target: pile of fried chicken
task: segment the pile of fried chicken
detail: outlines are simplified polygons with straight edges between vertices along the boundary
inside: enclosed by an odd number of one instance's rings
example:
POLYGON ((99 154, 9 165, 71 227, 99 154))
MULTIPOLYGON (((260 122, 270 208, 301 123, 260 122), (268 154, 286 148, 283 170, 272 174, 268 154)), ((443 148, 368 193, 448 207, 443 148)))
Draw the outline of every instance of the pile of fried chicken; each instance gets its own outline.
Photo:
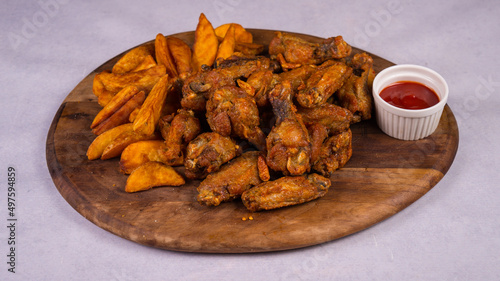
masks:
POLYGON ((371 86, 374 77, 373 60, 367 53, 352 54, 352 48, 339 36, 326 39, 320 43, 308 42, 294 35, 277 31, 268 48, 268 55, 248 55, 236 54, 211 66, 203 66, 202 70, 184 80, 180 88, 180 104, 182 108, 173 115, 164 116, 160 123, 169 148, 163 152, 172 165, 184 164, 186 178, 200 180, 197 199, 201 205, 214 206, 239 198, 250 211, 268 210, 307 202, 324 196, 330 187, 330 175, 345 165, 352 155, 352 134, 349 125, 371 118, 372 107, 371 86))

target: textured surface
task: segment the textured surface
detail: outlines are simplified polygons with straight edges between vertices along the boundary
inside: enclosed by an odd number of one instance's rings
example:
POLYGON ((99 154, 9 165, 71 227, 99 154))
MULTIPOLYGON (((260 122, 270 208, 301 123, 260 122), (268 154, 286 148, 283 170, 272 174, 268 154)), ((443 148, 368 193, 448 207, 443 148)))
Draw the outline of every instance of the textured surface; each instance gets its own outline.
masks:
MULTIPOLYGON (((500 152, 498 148, 499 130, 500 79, 497 61, 500 38, 494 34, 500 24, 500 6, 497 1, 420 1, 410 0, 356 1, 257 1, 222 0, 212 1, 120 1, 80 1, 43 0, 39 1, 4 1, 0 10, 1 39, 0 44, 0 83, 2 87, 0 107, 0 184, 0 218, 5 223, 0 229, 0 280, 138 280, 147 276, 149 280, 235 280, 431 280, 500 280, 500 211, 499 166, 500 152), (194 29, 200 12, 204 12, 214 25, 235 21, 252 28, 281 29, 324 37, 340 34, 351 44, 398 64, 411 63, 428 66, 443 75, 450 86, 449 104, 456 118, 460 133, 459 149, 452 166, 442 180, 426 194, 401 212, 365 230, 338 240, 295 250, 256 254, 196 254, 161 250, 122 239, 90 222, 73 209, 57 190, 47 168, 46 153, 47 132, 60 105, 77 84, 104 61, 136 45, 154 38, 158 32, 170 34, 194 29), (8 273, 6 263, 7 247, 6 168, 13 165, 18 171, 18 214, 17 245, 18 269, 16 274, 8 273), (40 3, 61 3, 44 21, 40 3), (28 29, 35 15, 39 15, 38 26, 28 29), (14 35, 22 39, 17 46, 10 38, 14 35)), ((417 164, 422 154, 433 147, 424 147, 407 160, 417 164)), ((76 145, 73 149, 85 151, 86 147, 76 145)))

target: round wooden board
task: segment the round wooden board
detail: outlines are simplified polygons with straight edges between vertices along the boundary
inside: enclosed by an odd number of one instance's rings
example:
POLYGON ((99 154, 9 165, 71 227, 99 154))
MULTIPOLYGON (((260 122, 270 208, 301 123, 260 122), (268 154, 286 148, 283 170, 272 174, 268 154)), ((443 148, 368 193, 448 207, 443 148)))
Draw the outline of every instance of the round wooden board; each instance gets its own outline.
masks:
MULTIPOLYGON (((98 226, 119 236, 141 244, 176 251, 216 253, 238 253, 276 251, 304 247, 330 241, 365 229, 397 213, 421 197, 439 182, 453 162, 458 146, 459 137, 457 123, 451 110, 447 105, 437 129, 430 137, 417 141, 403 141, 392 138, 380 131, 374 119, 353 125, 353 156, 346 166, 333 174, 331 190, 323 198, 301 205, 269 211, 252 213, 247 210, 239 200, 214 207, 201 206, 196 200, 198 181, 189 181, 183 187, 160 187, 144 192, 129 194, 124 191, 127 176, 120 173, 118 159, 89 161, 86 157, 86 150, 95 137, 89 128, 93 119, 100 109, 92 92, 92 81, 95 74, 110 69, 122 53, 95 70, 79 83, 63 102, 55 116, 47 136, 46 149, 47 164, 55 185, 60 193, 75 210, 98 226), (252 220, 241 220, 253 216, 252 220)), ((267 45, 275 32, 268 30, 248 29, 253 33, 255 42, 267 45)), ((376 72, 394 64, 372 54, 376 72)), ((192 44, 194 39, 193 31, 173 35, 192 44)), ((308 35, 296 34, 307 40, 317 41, 322 39, 308 35)))

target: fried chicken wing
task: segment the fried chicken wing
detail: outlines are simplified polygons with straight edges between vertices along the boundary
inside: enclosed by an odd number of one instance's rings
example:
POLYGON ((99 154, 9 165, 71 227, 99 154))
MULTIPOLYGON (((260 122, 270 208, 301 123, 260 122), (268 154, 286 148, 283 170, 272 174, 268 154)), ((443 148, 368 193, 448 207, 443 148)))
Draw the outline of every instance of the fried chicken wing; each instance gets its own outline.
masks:
POLYGON ((273 89, 276 84, 286 80, 290 82, 293 90, 296 91, 305 87, 306 82, 313 72, 317 70, 316 66, 307 64, 309 65, 304 65, 285 72, 275 73, 273 71, 269 70, 258 71, 249 76, 246 83, 252 87, 254 99, 259 107, 264 107, 269 105, 268 93, 273 89))
POLYGON ((192 179, 203 179, 210 173, 216 171, 225 163, 241 154, 241 148, 229 137, 225 137, 215 132, 207 132, 199 135, 189 143, 186 149, 186 155, 184 163, 186 177, 192 179))
POLYGON ((270 59, 266 57, 255 57, 251 58, 241 57, 232 57, 220 62, 216 69, 205 68, 185 80, 182 90, 182 94, 181 105, 185 108, 191 109, 197 111, 204 111, 206 102, 214 91, 220 87, 228 85, 236 85, 236 80, 240 78, 247 78, 253 73, 260 70, 273 68, 273 66, 270 59))
POLYGON ((244 153, 240 156, 223 165, 220 170, 210 174, 201 182, 197 189, 198 193, 197 200, 200 204, 208 206, 218 206, 220 203, 230 201, 240 197, 243 192, 262 182, 259 175, 258 162, 258 158, 261 152, 255 151, 250 151, 244 153))
POLYGON ((339 59, 349 56, 352 50, 351 46, 346 43, 341 36, 338 36, 326 39, 320 43, 312 43, 297 37, 291 34, 280 32, 276 32, 269 45, 269 53, 271 57, 275 57, 279 54, 282 54, 288 63, 311 64, 319 64, 330 59, 339 59))
MULTIPOLYGON (((162 130, 162 135, 165 140, 166 148, 161 151, 165 163, 172 166, 182 165, 184 162, 184 151, 188 143, 201 133, 200 121, 195 116, 193 111, 185 109, 180 109, 174 117, 168 126, 166 124, 164 130, 162 130)), ((166 119, 171 117, 167 116, 166 119)))
POLYGON ((298 91, 296 98, 298 102, 301 106, 311 108, 323 104, 343 85, 346 80, 352 73, 352 69, 342 62, 337 62, 332 64, 328 61, 328 66, 324 67, 320 67, 315 71, 311 75, 307 80, 305 88, 298 91))
POLYGON ((285 81, 277 84, 269 94, 270 99, 276 119, 276 123, 266 138, 267 152, 267 163, 270 168, 275 171, 280 171, 287 175, 300 175, 309 171, 310 167, 311 145, 309 135, 300 115, 296 113, 296 108, 292 102, 292 89, 289 81, 285 81))
POLYGON ((302 65, 301 67, 293 69, 289 71, 283 72, 278 74, 279 78, 280 81, 284 81, 286 80, 290 81, 293 90, 296 91, 305 88, 307 79, 317 70, 317 67, 313 65, 307 64, 306 65, 302 65))
POLYGON ((352 133, 350 129, 348 129, 326 139, 319 150, 316 159, 312 160, 313 170, 323 175, 323 176, 330 177, 336 170, 341 168, 348 162, 352 155, 352 133))
POLYGON ((259 112, 255 100, 242 89, 235 86, 225 86, 215 90, 207 102, 206 106, 207 108, 206 115, 209 126, 213 131, 225 136, 236 136, 240 138, 248 140, 260 150, 265 152, 266 146, 265 139, 266 137, 259 126, 260 125, 259 112))
POLYGON ((312 108, 307 108, 299 107, 298 112, 301 116, 309 132, 311 140, 311 163, 315 163, 323 154, 323 146, 325 141, 328 137, 348 129, 353 120, 353 115, 349 110, 333 104, 326 103, 320 106, 312 108))
POLYGON ((259 107, 263 107, 269 105, 268 96, 267 98, 268 93, 272 88, 276 79, 276 74, 274 74, 272 70, 267 69, 252 73, 248 78, 246 82, 252 88, 253 92, 253 97, 259 107))
POLYGON ((371 118, 372 106, 371 85, 375 75, 373 68, 373 61, 372 57, 365 53, 361 53, 359 54, 355 54, 349 64, 353 69, 353 71, 342 87, 336 92, 335 96, 339 105, 350 110, 355 116, 355 122, 358 122, 362 120, 366 120, 371 118))
POLYGON ((298 112, 302 117, 304 124, 308 127, 316 123, 326 127, 329 133, 335 133, 346 130, 349 127, 353 120, 353 115, 350 111, 335 104, 326 103, 319 106, 311 108, 298 107, 298 112))
POLYGON ((248 210, 252 211, 269 210, 304 203, 324 196, 329 190, 331 183, 329 179, 314 173, 313 174, 298 176, 285 176, 273 181, 264 182, 244 192, 241 197, 243 203, 248 210))

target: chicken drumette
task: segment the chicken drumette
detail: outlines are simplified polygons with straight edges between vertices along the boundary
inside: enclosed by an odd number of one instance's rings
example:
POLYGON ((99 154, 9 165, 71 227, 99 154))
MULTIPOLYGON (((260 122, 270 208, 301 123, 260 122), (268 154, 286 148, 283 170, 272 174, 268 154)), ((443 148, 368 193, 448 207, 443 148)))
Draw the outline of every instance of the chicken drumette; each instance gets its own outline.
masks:
POLYGON ((296 108, 292 101, 293 90, 289 81, 285 81, 276 85, 269 94, 269 98, 276 118, 276 123, 266 138, 267 152, 267 163, 270 168, 275 171, 280 171, 287 175, 300 175, 309 171, 310 169, 311 145, 309 135, 300 115, 296 113, 296 108))
POLYGON ((336 133, 345 130, 349 127, 353 120, 353 114, 348 110, 339 106, 328 103, 323 104, 323 105, 311 108, 298 107, 298 112, 302 117, 304 124, 308 127, 314 124, 319 124, 323 126, 327 129, 329 133, 336 133))
POLYGON ((353 113, 355 118, 354 121, 357 122, 364 120, 371 119, 372 105, 371 87, 375 74, 373 67, 373 60, 371 56, 365 53, 360 53, 354 55, 348 64, 353 68, 353 72, 348 78, 342 87, 336 92, 335 97, 337 99, 336 103, 343 107, 348 109, 353 113))
POLYGON ((248 210, 253 211, 268 210, 304 203, 318 198, 324 196, 327 192, 331 184, 329 179, 314 173, 313 174, 298 176, 285 176, 273 181, 264 182, 244 192, 241 197, 243 203, 248 210))
POLYGON ((287 33, 280 32, 276 32, 275 36, 271 41, 269 45, 269 54, 274 57, 280 54, 285 58, 286 62, 296 64, 320 64, 327 60, 344 58, 350 55, 352 48, 343 40, 342 36, 339 36, 326 39, 320 43, 312 43, 287 33))
POLYGON ((184 151, 188 143, 196 137, 201 131, 199 120, 195 116, 193 111, 184 109, 179 109, 177 113, 173 118, 171 122, 167 123, 170 116, 168 115, 163 118, 166 122, 161 127, 161 133, 165 140, 166 148, 161 151, 163 157, 166 164, 173 166, 182 165, 184 161, 184 151))
POLYGON ((334 171, 343 167, 348 161, 352 155, 352 133, 350 129, 344 131, 333 135, 329 137, 324 141, 316 155, 315 159, 312 159, 313 170, 323 175, 323 176, 330 177, 334 171))
POLYGON ((216 206, 223 202, 227 202, 240 197, 243 192, 262 182, 259 175, 258 162, 258 158, 261 152, 255 151, 249 151, 236 158, 222 166, 220 170, 210 174, 201 182, 197 189, 198 193, 197 199, 200 204, 208 206, 216 206))
POLYGON ((317 70, 312 73, 306 82, 305 88, 299 90, 296 96, 297 101, 301 106, 311 108, 323 104, 341 87, 352 72, 352 68, 348 67, 345 63, 341 62, 328 61, 317 68, 317 70))
POLYGON ((234 57, 221 62, 216 69, 203 69, 199 72, 185 80, 182 90, 182 95, 181 104, 183 107, 197 111, 204 111, 206 100, 208 100, 213 92, 220 87, 228 85, 236 85, 236 80, 240 78, 247 78, 253 73, 260 70, 268 69, 272 69, 275 67, 269 58, 263 57, 255 57, 251 58, 241 57, 234 57))
POLYGON ((323 154, 325 140, 330 136, 339 133, 348 129, 353 121, 353 115, 349 110, 330 103, 326 103, 320 106, 312 108, 305 108, 299 107, 298 112, 301 116, 309 132, 312 144, 311 149, 311 163, 314 165, 323 154))
POLYGON ((186 155, 184 163, 186 177, 192 179, 203 179, 210 173, 218 170, 220 166, 232 159, 241 154, 241 148, 229 137, 225 137, 215 132, 207 132, 199 135, 189 143, 186 149, 186 155))
POLYGON ((260 125, 259 112, 255 100, 242 89, 235 86, 224 86, 214 91, 207 102, 206 107, 206 115, 209 126, 213 131, 225 136, 236 136, 240 138, 248 140, 260 150, 265 152, 266 146, 265 139, 266 137, 259 126, 260 125))

